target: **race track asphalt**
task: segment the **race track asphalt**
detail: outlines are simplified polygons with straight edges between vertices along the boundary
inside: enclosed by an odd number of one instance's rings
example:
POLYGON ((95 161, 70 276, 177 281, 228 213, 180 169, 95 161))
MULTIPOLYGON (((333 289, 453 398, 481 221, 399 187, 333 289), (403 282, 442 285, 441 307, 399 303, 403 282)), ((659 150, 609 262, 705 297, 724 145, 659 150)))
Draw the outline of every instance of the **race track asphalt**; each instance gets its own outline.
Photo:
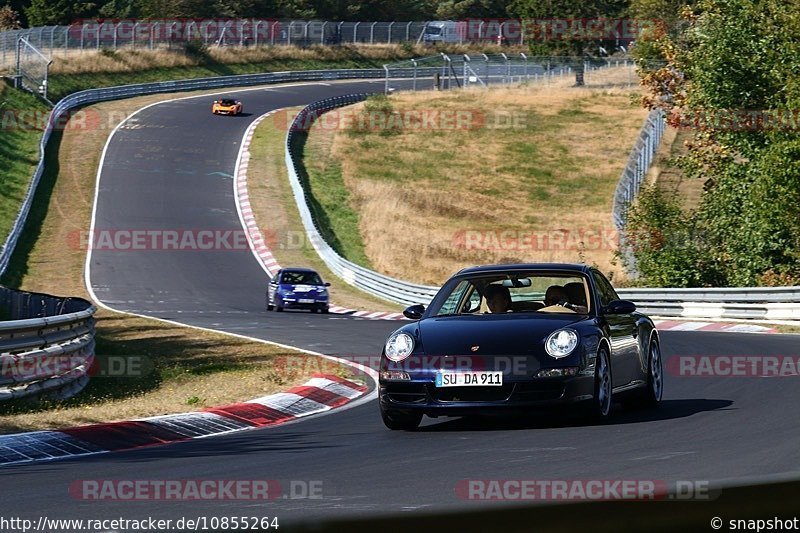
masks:
MULTIPOLYGON (((664 403, 658 411, 619 411, 612 425, 586 425, 578 420, 552 417, 523 422, 427 418, 419 432, 390 432, 382 425, 375 402, 281 426, 167 445, 55 462, 15 466, 0 471, 8 488, 0 499, 0 514, 38 518, 45 510, 49 518, 124 518, 200 516, 278 516, 283 524, 346 516, 474 508, 483 504, 460 500, 453 490, 460 479, 632 479, 730 482, 800 473, 798 378, 684 378, 667 375, 664 403), (322 481, 322 499, 281 499, 269 502, 79 501, 69 496, 69 485, 80 479, 272 479, 287 487, 291 481, 322 481)), ((140 112, 115 134, 108 147, 99 184, 96 229, 241 229, 233 198, 232 176, 241 137, 251 120, 272 109, 298 105, 338 94, 383 90, 383 81, 266 87, 233 95, 243 100, 247 117, 211 117, 209 97, 162 103, 140 112)), ((249 251, 157 252, 93 252, 90 282, 99 300, 112 308, 282 343, 337 356, 375 355, 396 323, 301 313, 265 313, 264 304, 265 273, 249 251)), ((663 332, 663 355, 798 355, 798 336, 692 332, 663 332)))

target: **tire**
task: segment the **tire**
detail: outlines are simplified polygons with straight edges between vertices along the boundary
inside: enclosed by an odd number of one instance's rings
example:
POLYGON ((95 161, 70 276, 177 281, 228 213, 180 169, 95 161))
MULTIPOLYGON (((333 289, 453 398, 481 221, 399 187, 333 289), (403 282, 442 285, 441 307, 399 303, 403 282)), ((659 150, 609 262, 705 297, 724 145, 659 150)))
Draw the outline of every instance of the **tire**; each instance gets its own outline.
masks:
POLYGON ((389 429, 395 431, 411 431, 416 429, 419 425, 422 418, 422 414, 408 413, 393 411, 386 411, 381 406, 381 415, 384 425, 389 429))
POLYGON ((642 403, 648 407, 657 407, 661 400, 663 395, 664 378, 663 369, 663 360, 658 342, 651 341, 649 350, 648 361, 648 366, 647 387, 642 396, 642 403))
POLYGON ((613 391, 611 371, 609 354, 606 347, 601 347, 598 352, 595 367, 595 373, 594 394, 589 409, 589 415, 591 419, 597 422, 606 422, 611 418, 613 403, 613 391))
POLYGON ((284 310, 284 308, 282 306, 276 305, 276 311, 279 312, 283 312, 284 310))
POLYGON ((647 371, 646 386, 631 392, 626 395, 622 402, 625 407, 630 409, 649 408, 657 407, 661 400, 663 393, 663 359, 660 352, 660 347, 657 342, 651 341, 648 350, 647 371))
POLYGON ((267 311, 272 311, 274 308, 274 306, 270 304, 266 304, 268 305, 266 307, 267 311))
POLYGON ((320 311, 324 314, 329 314, 329 308, 326 306, 320 311))

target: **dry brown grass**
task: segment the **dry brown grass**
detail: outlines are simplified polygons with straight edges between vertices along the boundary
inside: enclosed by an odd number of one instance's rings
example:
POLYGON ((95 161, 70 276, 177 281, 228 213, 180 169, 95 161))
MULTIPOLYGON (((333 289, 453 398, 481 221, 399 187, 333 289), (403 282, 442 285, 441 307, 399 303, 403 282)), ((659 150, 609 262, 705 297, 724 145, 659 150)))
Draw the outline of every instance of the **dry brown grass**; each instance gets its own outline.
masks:
POLYGON ((656 183, 660 189, 674 194, 683 200, 684 207, 689 210, 696 208, 700 201, 703 190, 703 182, 699 179, 687 178, 682 170, 676 164, 675 158, 687 154, 687 143, 691 138, 693 132, 686 130, 678 130, 668 126, 657 152, 652 166, 648 173, 647 179, 652 183, 656 183))
MULTIPOLYGON (((623 270, 613 263, 614 247, 599 239, 585 238, 587 232, 613 232, 610 213, 612 194, 646 113, 632 102, 630 89, 571 88, 573 80, 565 77, 545 85, 451 93, 397 93, 390 98, 395 110, 473 110, 488 117, 517 113, 526 123, 522 129, 479 128, 441 131, 405 131, 398 135, 384 136, 377 132, 353 135, 337 131, 333 152, 343 169, 343 180, 352 197, 352 206, 360 213, 360 228, 367 256, 376 270, 407 280, 437 284, 462 267, 477 264, 525 261, 580 261, 594 264, 620 278, 623 270), (552 239, 565 231, 568 244, 559 245, 557 240, 533 245, 512 238, 523 250, 495 244, 488 239, 507 230, 518 236, 533 233, 552 239), (466 231, 479 232, 481 241, 468 248, 464 240, 466 231)), ((627 68, 588 78, 597 88, 627 82, 627 68)))
MULTIPOLYGON (((320 367, 316 365, 285 365, 285 356, 307 359, 311 356, 266 344, 101 310, 97 315, 98 355, 140 356, 155 365, 156 371, 133 383, 125 382, 125 387, 118 387, 113 378, 95 378, 88 391, 63 405, 3 404, 0 433, 59 427, 195 410, 210 406, 246 400, 275 392, 306 381, 320 367)), ((101 118, 102 128, 65 128, 59 151, 60 172, 54 185, 40 233, 30 250, 25 270, 19 274, 21 289, 88 297, 83 281, 85 251, 75 248, 75 232, 88 230, 99 156, 110 130, 131 111, 174 95, 159 95, 91 106, 88 115, 101 118)))
MULTIPOLYGON (((267 63, 273 61, 296 60, 336 61, 356 58, 377 60, 394 61, 439 53, 422 45, 403 47, 399 45, 379 45, 348 44, 340 46, 326 46, 314 45, 307 47, 288 46, 226 47, 208 46, 205 57, 188 55, 182 47, 171 48, 137 49, 122 48, 116 51, 104 50, 55 52, 50 72, 55 75, 62 74, 141 71, 150 69, 195 66, 211 62, 225 64, 267 63)), ((441 49, 449 53, 474 53, 478 47, 452 45, 441 49)), ((514 53, 520 50, 489 46, 479 48, 487 53, 514 53)))

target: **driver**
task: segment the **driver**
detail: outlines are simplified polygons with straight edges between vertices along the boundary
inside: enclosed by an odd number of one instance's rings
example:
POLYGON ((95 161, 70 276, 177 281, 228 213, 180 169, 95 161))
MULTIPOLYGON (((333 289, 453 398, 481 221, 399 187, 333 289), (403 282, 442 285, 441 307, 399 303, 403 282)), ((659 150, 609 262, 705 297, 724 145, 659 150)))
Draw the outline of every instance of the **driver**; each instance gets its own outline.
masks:
POLYGON ((484 296, 488 307, 491 313, 495 314, 500 313, 505 313, 509 311, 512 302, 510 292, 507 287, 500 285, 493 284, 487 286, 484 292, 484 296))

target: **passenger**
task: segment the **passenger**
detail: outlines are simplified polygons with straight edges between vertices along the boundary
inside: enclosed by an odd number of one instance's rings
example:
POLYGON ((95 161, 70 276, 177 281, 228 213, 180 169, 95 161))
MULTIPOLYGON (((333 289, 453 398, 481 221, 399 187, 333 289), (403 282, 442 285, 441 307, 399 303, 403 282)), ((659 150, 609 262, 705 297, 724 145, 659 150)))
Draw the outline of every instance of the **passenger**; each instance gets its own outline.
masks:
POLYGON ((572 282, 567 284, 564 286, 569 302, 574 306, 572 307, 576 312, 584 314, 588 313, 588 309, 584 284, 580 282, 572 282))
POLYGON ((509 311, 512 302, 510 292, 508 288, 501 285, 492 284, 486 287, 484 291, 484 296, 488 307, 491 313, 495 314, 500 313, 505 313, 509 311))
POLYGON ((558 285, 554 285, 547 288, 545 296, 545 306, 553 306, 557 305, 561 302, 566 301, 568 297, 566 290, 563 286, 558 285))

